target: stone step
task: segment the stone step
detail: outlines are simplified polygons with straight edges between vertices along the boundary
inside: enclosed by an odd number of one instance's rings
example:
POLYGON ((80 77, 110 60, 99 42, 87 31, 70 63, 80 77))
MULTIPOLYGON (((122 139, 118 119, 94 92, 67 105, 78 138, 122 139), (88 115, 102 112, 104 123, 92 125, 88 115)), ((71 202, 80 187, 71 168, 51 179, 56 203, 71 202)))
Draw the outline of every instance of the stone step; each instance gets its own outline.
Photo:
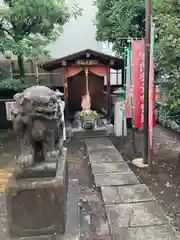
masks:
MULTIPOLYGON (((80 239, 80 221, 79 217, 80 217, 79 209, 78 190, 78 180, 76 179, 70 179, 69 181, 68 194, 67 207, 66 226, 66 230, 65 237, 62 239, 76 240, 80 239)), ((61 238, 56 238, 56 240, 61 240, 61 238)))
POLYGON ((77 139, 83 139, 92 138, 103 137, 107 136, 107 131, 105 130, 93 130, 95 131, 91 130, 86 130, 88 131, 77 131, 73 133, 73 137, 77 139))

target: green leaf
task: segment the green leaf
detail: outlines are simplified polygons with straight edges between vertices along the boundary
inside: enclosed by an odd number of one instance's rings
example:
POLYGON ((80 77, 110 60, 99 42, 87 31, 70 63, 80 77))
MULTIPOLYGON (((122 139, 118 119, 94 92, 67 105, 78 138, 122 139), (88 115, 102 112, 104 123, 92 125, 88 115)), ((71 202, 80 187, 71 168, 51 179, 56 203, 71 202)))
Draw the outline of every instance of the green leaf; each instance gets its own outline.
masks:
MULTIPOLYGON (((60 34, 62 34, 64 25, 69 21, 70 17, 78 17, 81 13, 81 9, 76 5, 71 8, 73 9, 68 9, 68 7, 64 0, 5 0, 5 5, 0 7, 0 51, 4 53, 6 50, 11 51, 12 54, 19 56, 23 59, 27 58, 36 61, 40 60, 49 54, 46 48, 48 44, 55 41, 60 34)), ((22 69, 22 63, 19 69, 22 69)))

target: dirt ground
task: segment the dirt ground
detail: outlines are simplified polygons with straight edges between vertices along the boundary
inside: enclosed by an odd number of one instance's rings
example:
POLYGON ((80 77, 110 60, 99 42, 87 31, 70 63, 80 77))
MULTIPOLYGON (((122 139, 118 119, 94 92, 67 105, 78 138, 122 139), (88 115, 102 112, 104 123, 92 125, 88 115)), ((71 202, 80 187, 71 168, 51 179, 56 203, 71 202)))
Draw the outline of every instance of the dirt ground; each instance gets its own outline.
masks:
POLYGON ((5 240, 6 239, 5 235, 5 231, 6 215, 4 199, 3 192, 5 187, 7 183, 8 176, 11 172, 16 162, 16 156, 18 155, 18 151, 17 147, 16 138, 13 132, 0 132, 0 238, 1 240, 5 240))
MULTIPOLYGON (((140 181, 148 186, 168 217, 174 227, 178 231, 180 231, 180 168, 178 162, 178 153, 180 150, 180 137, 168 130, 163 128, 158 125, 154 129, 154 142, 153 165, 153 171, 150 175, 146 168, 140 169, 134 166, 131 162, 133 158, 132 143, 132 134, 131 129, 128 133, 128 135, 125 139, 125 142, 118 138, 112 137, 111 139, 116 148, 118 149, 128 163, 132 170, 137 176, 140 181)), ((137 156, 141 157, 143 149, 143 135, 141 131, 136 134, 136 146, 137 156)))

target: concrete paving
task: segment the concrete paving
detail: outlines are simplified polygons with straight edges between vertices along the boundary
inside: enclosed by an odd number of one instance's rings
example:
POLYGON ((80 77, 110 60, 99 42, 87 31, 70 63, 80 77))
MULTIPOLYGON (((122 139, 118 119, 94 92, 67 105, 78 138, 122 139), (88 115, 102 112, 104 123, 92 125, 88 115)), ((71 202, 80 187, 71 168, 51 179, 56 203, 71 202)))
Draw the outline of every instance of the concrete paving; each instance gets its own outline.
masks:
POLYGON ((102 174, 103 175, 99 174, 94 175, 96 185, 99 186, 118 186, 127 185, 138 184, 139 182, 134 173, 130 171, 128 172, 121 172, 123 173, 117 172, 102 174))
POLYGON ((179 237, 172 227, 160 206, 152 195, 147 186, 140 183, 135 175, 126 164, 119 152, 115 148, 110 140, 106 137, 102 138, 90 139, 85 140, 86 145, 96 186, 100 187, 104 203, 106 208, 107 216, 113 237, 114 240, 178 240, 179 237))
POLYGON ((105 187, 101 187, 101 189, 104 201, 106 205, 112 204, 117 203, 115 204, 122 203, 127 203, 140 202, 153 201, 154 199, 154 198, 149 190, 146 185, 142 184, 136 184, 138 185, 126 186, 116 186, 105 187))
POLYGON ((114 150, 109 150, 105 149, 107 150, 99 150, 99 152, 97 153, 92 153, 90 154, 91 158, 91 162, 100 163, 105 163, 120 162, 124 162, 123 158, 122 157, 116 149, 114 150))
POLYGON ((126 172, 130 171, 130 170, 128 166, 125 162, 121 162, 107 163, 99 163, 93 162, 91 163, 92 167, 93 174, 100 174, 104 173, 104 174, 108 173, 119 172, 126 172))

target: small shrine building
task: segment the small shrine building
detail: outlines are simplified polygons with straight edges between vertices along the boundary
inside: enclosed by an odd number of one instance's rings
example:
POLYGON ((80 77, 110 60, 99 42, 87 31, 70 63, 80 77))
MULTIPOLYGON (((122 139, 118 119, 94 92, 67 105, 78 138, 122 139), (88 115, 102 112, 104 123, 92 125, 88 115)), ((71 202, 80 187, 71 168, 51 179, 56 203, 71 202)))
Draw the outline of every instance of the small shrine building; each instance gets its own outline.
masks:
POLYGON ((90 97, 91 101, 91 108, 96 111, 105 115, 109 119, 111 115, 111 94, 110 73, 110 69, 118 70, 122 69, 122 76, 123 74, 123 67, 124 63, 122 59, 95 51, 90 49, 87 49, 55 60, 53 60, 48 62, 41 66, 45 70, 49 72, 53 71, 60 68, 64 68, 64 89, 65 109, 66 117, 70 117, 78 111, 81 111, 81 107, 82 97, 88 93, 90 97))

